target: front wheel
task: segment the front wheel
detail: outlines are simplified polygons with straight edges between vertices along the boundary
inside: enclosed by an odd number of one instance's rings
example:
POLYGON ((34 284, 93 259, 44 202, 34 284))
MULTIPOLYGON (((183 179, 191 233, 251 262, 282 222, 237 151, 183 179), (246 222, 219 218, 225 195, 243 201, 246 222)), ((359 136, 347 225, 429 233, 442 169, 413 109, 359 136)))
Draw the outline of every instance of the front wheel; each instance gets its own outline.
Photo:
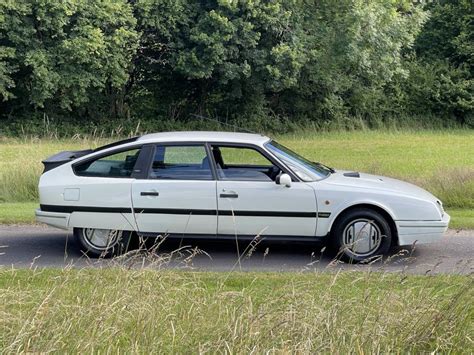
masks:
POLYGON ((109 257, 119 255, 125 253, 128 249, 130 242, 132 232, 105 229, 83 228, 74 228, 74 237, 80 248, 86 255, 94 257, 109 257))
POLYGON ((371 259, 386 254, 389 250, 391 245, 392 235, 390 227, 386 219, 379 213, 373 210, 361 208, 349 211, 340 217, 337 221, 332 233, 333 243, 342 259, 351 262, 353 261, 358 262, 371 259))

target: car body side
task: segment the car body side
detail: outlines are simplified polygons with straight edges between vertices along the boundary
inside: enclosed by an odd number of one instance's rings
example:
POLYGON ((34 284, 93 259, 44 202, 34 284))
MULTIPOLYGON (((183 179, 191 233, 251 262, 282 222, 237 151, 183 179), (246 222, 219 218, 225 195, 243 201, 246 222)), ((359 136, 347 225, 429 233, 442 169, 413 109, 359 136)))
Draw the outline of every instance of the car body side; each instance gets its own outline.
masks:
MULTIPOLYGON (((82 228, 91 228, 139 231, 131 195, 131 188, 135 177, 87 177, 77 176, 73 170, 73 165, 84 161, 115 152, 156 144, 185 143, 205 144, 211 142, 242 144, 263 150, 285 168, 291 170, 277 157, 266 149, 265 144, 270 139, 262 136, 249 138, 245 135, 238 135, 230 141, 227 136, 203 135, 198 134, 194 136, 170 134, 143 136, 139 140, 99 151, 85 156, 46 172, 41 176, 39 184, 40 209, 35 212, 38 221, 63 229, 82 228), (54 207, 63 206, 59 210, 54 207)), ((449 215, 443 211, 441 204, 434 196, 419 187, 393 179, 361 173, 359 177, 346 176, 343 171, 337 171, 322 180, 311 182, 297 181, 293 173, 293 184, 289 191, 297 184, 303 184, 313 189, 316 222, 312 237, 315 239, 327 237, 339 217, 351 209, 362 206, 372 208, 384 214, 390 223, 396 244, 403 245, 431 242, 441 237, 448 227, 449 215)), ((294 239, 289 235, 288 240, 294 239)))

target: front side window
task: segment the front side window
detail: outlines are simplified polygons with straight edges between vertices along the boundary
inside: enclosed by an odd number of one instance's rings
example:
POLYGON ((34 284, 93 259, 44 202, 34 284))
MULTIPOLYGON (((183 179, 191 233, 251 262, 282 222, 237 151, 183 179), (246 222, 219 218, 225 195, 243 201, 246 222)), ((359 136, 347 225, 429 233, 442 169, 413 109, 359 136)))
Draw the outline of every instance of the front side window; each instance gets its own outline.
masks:
POLYGON ((276 166, 260 152, 255 149, 247 147, 212 145, 212 153, 216 164, 218 176, 220 180, 249 181, 274 181, 280 172, 280 169, 276 166))
POLYGON ((318 163, 314 163, 294 152, 282 145, 274 141, 272 141, 264 145, 270 151, 289 167, 300 179, 307 182, 320 180, 330 175, 331 171, 330 169, 318 163))
POLYGON ((186 180, 213 180, 210 162, 204 145, 189 146, 161 145, 157 145, 156 147, 150 175, 151 179, 186 180))
POLYGON ((80 163, 74 166, 74 171, 77 176, 97 177, 103 177, 122 178, 131 177, 136 162, 140 152, 140 148, 119 152, 104 156, 94 160, 87 161, 83 163, 80 163))

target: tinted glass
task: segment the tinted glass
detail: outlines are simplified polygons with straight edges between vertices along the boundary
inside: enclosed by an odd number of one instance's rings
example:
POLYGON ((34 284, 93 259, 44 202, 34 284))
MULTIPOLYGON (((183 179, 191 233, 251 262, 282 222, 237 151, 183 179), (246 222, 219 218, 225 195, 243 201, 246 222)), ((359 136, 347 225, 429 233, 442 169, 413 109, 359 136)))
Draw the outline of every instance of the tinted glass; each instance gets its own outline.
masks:
POLYGON ((197 146, 168 146, 158 145, 156 148, 150 178, 157 179, 188 180, 212 180, 213 178, 209 161, 205 147, 201 145, 197 146))
POLYGON ((223 180, 246 181, 274 181, 281 170, 277 167, 261 153, 255 149, 247 147, 231 147, 214 145, 212 148, 214 159, 216 163, 219 179, 223 180))
POLYGON ((134 167, 139 155, 140 149, 131 150, 115 153, 102 157, 98 159, 75 165, 74 170, 76 174, 80 176, 101 177, 131 177, 134 167))

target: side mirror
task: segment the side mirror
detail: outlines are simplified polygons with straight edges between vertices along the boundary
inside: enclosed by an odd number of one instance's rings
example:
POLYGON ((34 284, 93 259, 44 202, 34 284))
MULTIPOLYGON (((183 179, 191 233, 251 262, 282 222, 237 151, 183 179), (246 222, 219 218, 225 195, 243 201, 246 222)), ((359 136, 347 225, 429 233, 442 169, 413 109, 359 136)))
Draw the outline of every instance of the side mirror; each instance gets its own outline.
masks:
POLYGON ((291 178, 288 174, 284 173, 283 173, 276 177, 276 184, 281 185, 282 185, 289 188, 290 187, 292 182, 291 178))

